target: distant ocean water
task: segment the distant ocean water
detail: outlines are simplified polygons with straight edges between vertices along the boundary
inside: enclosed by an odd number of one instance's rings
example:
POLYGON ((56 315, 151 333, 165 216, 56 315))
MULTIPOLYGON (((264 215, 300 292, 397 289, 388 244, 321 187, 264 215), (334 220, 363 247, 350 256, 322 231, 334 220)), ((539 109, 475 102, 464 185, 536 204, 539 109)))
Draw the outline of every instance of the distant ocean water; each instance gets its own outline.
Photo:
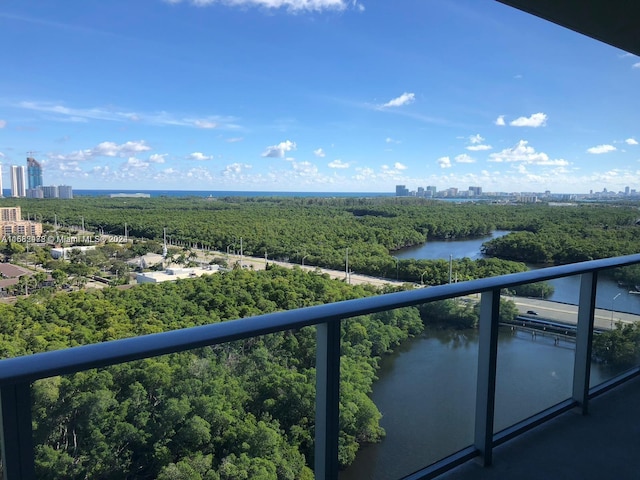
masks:
POLYGON ((211 190, 197 191, 171 190, 93 190, 73 189, 74 196, 107 196, 120 193, 129 194, 141 193, 148 194, 152 197, 249 197, 321 197, 325 198, 340 197, 358 198, 367 197, 384 197, 395 196, 395 192, 308 192, 242 191, 215 191, 211 190))

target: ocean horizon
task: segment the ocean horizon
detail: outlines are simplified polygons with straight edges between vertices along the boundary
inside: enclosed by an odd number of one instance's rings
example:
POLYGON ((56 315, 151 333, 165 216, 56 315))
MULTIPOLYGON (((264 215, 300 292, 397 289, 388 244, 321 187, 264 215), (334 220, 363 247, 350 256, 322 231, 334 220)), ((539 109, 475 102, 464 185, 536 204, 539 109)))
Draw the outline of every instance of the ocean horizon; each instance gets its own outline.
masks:
POLYGON ((395 192, 290 192, 268 191, 227 191, 205 190, 131 190, 115 189, 111 190, 93 189, 74 189, 73 196, 108 196, 114 194, 148 194, 152 197, 320 197, 324 198, 339 197, 384 197, 395 196, 395 192))

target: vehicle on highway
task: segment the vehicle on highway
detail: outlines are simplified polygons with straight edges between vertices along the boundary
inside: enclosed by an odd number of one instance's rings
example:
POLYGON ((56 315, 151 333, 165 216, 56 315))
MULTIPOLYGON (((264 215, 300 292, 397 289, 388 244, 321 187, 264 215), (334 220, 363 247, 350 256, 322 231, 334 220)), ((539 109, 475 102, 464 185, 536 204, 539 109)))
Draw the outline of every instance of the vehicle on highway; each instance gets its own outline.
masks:
POLYGON ((538 313, 536 311, 532 310, 528 310, 526 313, 530 315, 536 315, 537 317, 538 313))

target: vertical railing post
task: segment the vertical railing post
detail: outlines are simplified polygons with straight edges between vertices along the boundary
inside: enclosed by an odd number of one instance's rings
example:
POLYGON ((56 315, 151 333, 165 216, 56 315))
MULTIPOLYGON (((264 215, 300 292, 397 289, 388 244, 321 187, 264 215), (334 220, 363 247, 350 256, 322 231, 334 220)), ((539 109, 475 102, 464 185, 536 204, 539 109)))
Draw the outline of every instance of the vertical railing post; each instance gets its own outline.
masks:
POLYGON ((583 416, 588 413, 588 400, 590 381, 591 358, 593 334, 597 280, 597 272, 589 272, 581 275, 576 337, 576 346, 574 366, 573 387, 573 399, 581 406, 583 416))
POLYGON ((4 386, 0 388, 0 439, 2 446, 3 480, 35 480, 34 454, 32 434, 32 424, 30 391, 32 386, 28 383, 4 386))
POLYGON ((316 409, 315 432, 315 480, 334 480, 338 478, 339 465, 338 460, 339 420, 340 355, 340 321, 333 321, 317 325, 316 374, 316 409))
POLYGON ((476 400, 475 446, 480 452, 484 466, 490 466, 492 462, 493 436, 497 356, 498 331, 499 325, 500 291, 497 289, 482 293, 481 298, 479 328, 478 370, 476 400))

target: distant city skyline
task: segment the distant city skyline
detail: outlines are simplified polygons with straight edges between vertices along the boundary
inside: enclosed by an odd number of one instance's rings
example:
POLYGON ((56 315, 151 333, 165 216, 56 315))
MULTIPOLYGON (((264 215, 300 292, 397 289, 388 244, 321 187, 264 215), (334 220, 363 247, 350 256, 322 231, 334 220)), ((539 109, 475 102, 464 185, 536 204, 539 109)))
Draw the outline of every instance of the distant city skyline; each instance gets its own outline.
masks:
MULTIPOLYGON (((67 185, 44 185, 42 167, 40 163, 34 157, 26 157, 26 167, 21 165, 10 165, 8 170, 9 180, 9 187, 7 196, 17 198, 27 197, 28 198, 62 198, 69 199, 73 198, 73 190, 71 186, 67 185)), ((0 163, 0 197, 5 197, 2 178, 2 166, 0 163)))
POLYGON ((96 2, 56 5, 40 0, 7 0, 0 5, 0 40, 21 47, 2 49, 3 74, 0 78, 0 157, 5 186, 10 185, 10 165, 23 165, 27 155, 39 159, 48 184, 72 184, 77 189, 143 189, 330 192, 393 192, 394 185, 455 187, 480 186, 487 192, 576 192, 640 190, 639 58, 491 0, 407 0, 401 4, 368 0, 265 1, 167 0, 96 2))

